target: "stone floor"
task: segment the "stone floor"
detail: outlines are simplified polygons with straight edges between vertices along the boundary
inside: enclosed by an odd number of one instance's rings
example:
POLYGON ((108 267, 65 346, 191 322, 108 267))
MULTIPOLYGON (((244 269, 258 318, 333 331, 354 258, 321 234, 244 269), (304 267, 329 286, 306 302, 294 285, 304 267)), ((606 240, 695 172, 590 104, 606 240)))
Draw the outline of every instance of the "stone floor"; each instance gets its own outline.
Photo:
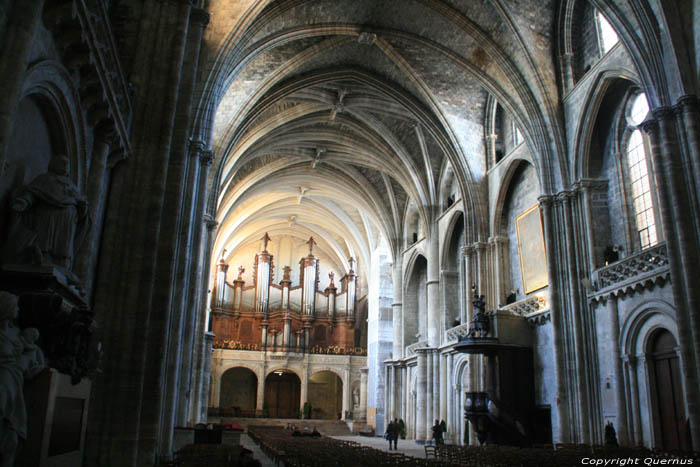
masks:
POLYGON ((240 445, 244 447, 253 451, 253 457, 262 463, 262 467, 277 467, 274 461, 268 457, 254 441, 245 433, 242 433, 240 440, 240 445))
MULTIPOLYGON (((388 451, 389 445, 388 441, 381 437, 348 436, 332 436, 332 438, 353 441, 379 450, 388 451)), ((419 445, 413 440, 403 440, 399 439, 397 445, 397 451, 409 456, 423 458, 425 457, 424 445, 419 445)))

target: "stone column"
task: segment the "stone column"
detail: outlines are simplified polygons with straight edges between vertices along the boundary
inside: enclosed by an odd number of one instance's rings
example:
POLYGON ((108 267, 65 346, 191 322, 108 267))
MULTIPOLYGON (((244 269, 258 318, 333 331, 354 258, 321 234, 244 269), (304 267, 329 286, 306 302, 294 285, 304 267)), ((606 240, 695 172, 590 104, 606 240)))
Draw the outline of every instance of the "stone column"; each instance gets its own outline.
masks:
POLYGON ((263 369, 257 374, 258 380, 256 396, 256 411, 263 411, 264 401, 265 387, 266 373, 266 369, 263 365, 263 369))
POLYGON ((201 248, 201 253, 204 257, 202 268, 199 273, 200 285, 204 286, 200 291, 198 298, 199 302, 195 304, 199 311, 195 324, 196 330, 193 337, 194 345, 193 351, 194 367, 191 378, 191 385, 194 396, 191 406, 190 420, 194 422, 202 421, 206 421, 206 417, 202 418, 202 402, 201 398, 203 379, 203 371, 207 358, 204 342, 208 319, 207 304, 208 299, 204 283, 204 270, 208 274, 214 240, 215 231, 218 223, 206 215, 203 219, 203 223, 206 227, 205 239, 201 248))
POLYGON ((431 440, 431 430, 433 419, 433 383, 434 373, 432 353, 434 349, 426 349, 425 358, 426 356, 426 399, 425 403, 426 407, 425 411, 426 417, 426 440, 431 440))
MULTIPOLYGON (((401 414, 404 421, 408 426, 408 415, 409 399, 411 396, 411 389, 409 386, 410 383, 409 378, 409 369, 407 365, 403 364, 401 368, 401 377, 402 375, 401 383, 402 387, 401 394, 401 414)), ((408 427, 405 428, 408 430, 408 427)))
POLYGON ((670 108, 660 108, 653 111, 653 119, 649 119, 641 126, 650 135, 656 182, 664 233, 666 239, 672 288, 678 326, 681 361, 692 442, 694 446, 700 445, 700 387, 698 380, 700 371, 696 358, 700 353, 700 318, 696 312, 700 307, 700 292, 696 284, 696 276, 693 272, 700 260, 696 227, 698 213, 693 208, 692 198, 698 194, 690 191, 686 174, 689 169, 695 173, 698 169, 697 105, 697 99, 684 98, 674 113, 670 108), (679 125, 683 130, 687 127, 696 134, 678 134, 679 125), (685 162, 680 145, 689 153, 685 162), (684 135, 688 140, 682 141, 684 135))
MULTIPOLYGON (((589 416, 588 407, 589 394, 593 389, 587 387, 585 374, 586 370, 584 336, 582 317, 577 313, 572 313, 575 349, 574 349, 576 369, 575 375, 576 381, 576 396, 578 415, 581 432, 581 441, 585 444, 590 444, 589 416)), ((563 217, 565 232, 566 254, 568 269, 568 294, 571 301, 572 310, 588 311, 585 303, 581 306, 579 298, 579 279, 574 232, 572 198, 574 193, 570 191, 563 191, 558 196, 562 202, 563 217)))
POLYGON ((183 368, 180 379, 179 402, 177 406, 177 424, 183 426, 189 421, 197 420, 190 415, 190 409, 196 396, 193 389, 196 381, 195 375, 198 362, 197 342, 201 344, 201 337, 200 328, 203 332, 206 295, 203 284, 204 261, 208 264, 208 259, 211 252, 209 245, 213 239, 206 233, 204 215, 207 189, 206 176, 213 157, 212 153, 203 151, 204 143, 190 141, 190 159, 188 171, 188 180, 185 189, 191 188, 195 192, 192 206, 193 218, 191 224, 191 255, 189 259, 190 263, 186 272, 187 287, 182 292, 184 296, 185 324, 182 344, 183 354, 181 364, 183 368))
POLYGON ((397 362, 394 366, 394 378, 395 382, 394 387, 394 418, 403 418, 405 412, 402 411, 403 389, 403 370, 404 366, 401 362, 397 362))
POLYGON ((624 446, 628 445, 627 434, 627 424, 626 401, 624 395, 624 376, 622 368, 622 360, 620 355, 619 340, 619 319, 617 298, 611 294, 608 298, 606 303, 609 315, 611 330, 612 354, 614 376, 616 413, 616 428, 618 440, 620 445, 624 446))
POLYGON ((341 416, 343 420, 348 420, 346 415, 352 408, 351 392, 350 388, 351 384, 350 377, 350 370, 347 368, 343 370, 343 378, 342 401, 342 409, 341 416))
POLYGON ((394 361, 403 358, 403 346, 402 323, 402 303, 403 299, 402 276, 402 262, 398 257, 394 261, 392 270, 393 290, 392 316, 393 336, 393 348, 392 352, 394 361))
POLYGON ((554 345, 552 350, 555 364, 554 384, 556 388, 556 405, 555 410, 556 422, 553 427, 553 439, 555 443, 569 441, 569 417, 566 409, 568 397, 565 388, 565 379, 566 371, 564 359, 562 354, 564 350, 564 341, 562 325, 562 320, 559 309, 559 295, 558 272, 556 258, 556 240, 554 236, 553 216, 552 211, 553 198, 550 194, 538 198, 543 223, 545 244, 547 253, 546 258, 547 262, 548 278, 547 300, 549 304, 552 323, 554 345))
POLYGON ((428 238, 427 253, 427 276, 426 287, 428 316, 427 318, 428 340, 430 347, 437 347, 440 343, 440 309, 439 286, 439 254, 438 231, 437 225, 435 223, 428 238))
POLYGON ((368 368, 366 367, 360 370, 361 374, 360 393, 360 407, 361 419, 366 421, 367 417, 368 383, 367 385, 368 377, 368 368))
POLYGON ((302 371, 301 380, 300 401, 300 405, 299 409, 303 415, 303 407, 305 402, 308 402, 308 380, 309 376, 308 365, 308 360, 309 356, 307 353, 305 356, 305 362, 302 371))
POLYGON ((25 74, 30 56, 36 30, 41 21, 44 0, 28 0, 20 2, 12 2, 13 6, 9 7, 8 23, 0 45, 0 80, 3 84, 0 88, 0 177, 4 176, 7 144, 12 128, 12 121, 21 97, 25 74))
POLYGON ((447 369, 446 374, 445 387, 446 391, 447 407, 446 413, 447 419, 448 432, 453 442, 455 441, 454 436, 456 424, 455 425, 454 402, 454 388, 452 383, 453 379, 454 365, 454 354, 450 352, 447 356, 446 369, 447 369))
POLYGON ((473 315, 472 294, 473 296, 472 288, 475 279, 472 275, 472 262, 474 254, 474 246, 466 246, 462 248, 462 254, 464 258, 464 286, 466 302, 462 308, 462 315, 460 321, 461 324, 465 324, 471 321, 473 315))
POLYGON ((564 87, 564 91, 567 92, 573 88, 575 84, 574 82, 573 65, 572 67, 573 59, 573 54, 569 52, 560 55, 564 87))
POLYGON ((202 420, 207 420, 207 413, 209 405, 210 380, 211 372, 211 359, 214 336, 214 333, 206 332, 204 338, 204 356, 206 357, 204 360, 204 364, 200 397, 201 405, 201 413, 200 415, 202 420))
POLYGON ((439 386, 440 388, 439 411, 439 416, 441 420, 447 420, 447 383, 447 354, 439 354, 440 380, 439 386))
POLYGON ((441 412, 440 408, 441 404, 440 391, 441 391, 440 380, 441 376, 440 359, 440 353, 438 349, 434 349, 432 353, 433 365, 433 375, 432 379, 433 385, 433 408, 432 410, 434 418, 439 418, 441 412))
POLYGON ((489 239, 492 248, 494 275, 494 301, 493 306, 495 307, 505 302, 506 295, 510 288, 510 277, 507 260, 508 256, 508 238, 501 236, 494 236, 489 239))
POLYGON ((391 387, 392 383, 391 378, 391 368, 390 363, 384 362, 383 368, 384 374, 384 409, 384 424, 385 430, 388 425, 388 421, 390 417, 392 409, 391 400, 392 399, 391 394, 392 394, 391 387))
POLYGON ((634 445, 638 445, 642 443, 641 428, 641 419, 639 405, 639 390, 637 374, 637 358, 633 355, 627 355, 625 358, 630 386, 632 426, 629 434, 630 436, 630 440, 634 445))
POLYGON ((478 242, 474 244, 475 252, 476 250, 477 270, 477 275, 476 279, 477 283, 477 293, 484 296, 486 301, 486 310, 490 309, 493 305, 489 300, 488 285, 486 280, 486 276, 489 268, 488 267, 487 255, 488 251, 488 244, 482 242, 478 242))
POLYGON ((210 395, 209 404, 207 404, 211 407, 220 407, 220 403, 221 381, 222 373, 221 369, 222 363, 221 359, 213 360, 212 364, 210 377, 211 385, 209 392, 210 395))
POLYGON ((464 424, 462 420, 464 412, 464 397, 462 393, 462 387, 459 383, 454 386, 455 398, 456 398, 455 403, 456 421, 457 425, 456 429, 457 441, 459 445, 464 445, 464 424))
POLYGON ((586 247, 588 251, 588 272, 592 271, 596 269, 595 259, 596 255, 594 244, 594 230, 593 232, 594 221, 591 204, 592 191, 594 186, 591 180, 585 180, 579 183, 579 193, 580 193, 583 205, 583 212, 584 218, 582 222, 585 227, 585 231, 586 247))
POLYGON ((496 159, 496 141, 499 135, 495 134, 490 134, 485 136, 486 149, 486 153, 487 157, 492 163, 494 166, 498 162, 496 159))
POLYGON ((415 437, 416 441, 422 441, 426 439, 427 417, 426 409, 427 409, 428 376, 427 367, 427 349, 416 349, 417 363, 416 413, 416 432, 415 437))

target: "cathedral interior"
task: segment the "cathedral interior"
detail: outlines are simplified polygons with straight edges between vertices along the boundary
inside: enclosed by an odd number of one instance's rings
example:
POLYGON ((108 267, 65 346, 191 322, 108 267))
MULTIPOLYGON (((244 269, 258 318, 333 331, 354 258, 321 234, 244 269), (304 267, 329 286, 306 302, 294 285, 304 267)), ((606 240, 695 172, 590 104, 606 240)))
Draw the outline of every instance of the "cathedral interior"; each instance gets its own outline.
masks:
POLYGON ((620 445, 689 452, 700 450, 700 53, 700 3, 689 0, 0 0, 0 466, 154 466, 174 458, 179 430, 228 418, 341 420, 352 429, 384 433, 390 420, 401 419, 408 441, 430 442, 434 420, 444 421, 446 443, 460 445, 604 444, 612 428, 620 445))

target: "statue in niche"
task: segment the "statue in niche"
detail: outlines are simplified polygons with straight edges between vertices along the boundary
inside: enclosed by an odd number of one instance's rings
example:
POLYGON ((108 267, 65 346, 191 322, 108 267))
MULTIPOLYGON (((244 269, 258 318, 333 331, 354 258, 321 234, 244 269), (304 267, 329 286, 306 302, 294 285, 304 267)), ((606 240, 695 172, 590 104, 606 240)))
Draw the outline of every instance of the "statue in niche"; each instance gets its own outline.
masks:
POLYGON ((15 456, 20 440, 26 439, 27 433, 27 416, 23 392, 24 380, 34 378, 45 366, 43 353, 36 344, 39 334, 35 328, 27 328, 23 333, 14 325, 14 321, 17 317, 19 309, 17 296, 9 293, 0 291, 0 467, 10 467, 14 464, 15 456))
POLYGON ((353 390, 352 395, 353 403, 353 407, 359 407, 360 405, 360 391, 356 386, 353 390))
POLYGON ((7 241, 1 253, 4 263, 55 265, 71 272, 75 254, 87 235, 90 225, 86 199, 82 196, 70 177, 70 166, 68 156, 59 155, 51 159, 47 173, 37 176, 33 181, 19 189, 14 195, 11 202, 13 219, 7 241))

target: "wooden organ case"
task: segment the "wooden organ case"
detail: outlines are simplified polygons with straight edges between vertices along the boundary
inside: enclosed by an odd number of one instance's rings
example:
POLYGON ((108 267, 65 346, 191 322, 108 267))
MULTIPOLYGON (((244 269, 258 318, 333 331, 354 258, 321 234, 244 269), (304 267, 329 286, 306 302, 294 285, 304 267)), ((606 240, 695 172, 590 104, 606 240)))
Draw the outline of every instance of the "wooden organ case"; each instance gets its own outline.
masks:
POLYGON ((318 290, 319 276, 319 260, 313 254, 315 243, 313 237, 308 240, 309 254, 300 260, 300 284, 293 285, 290 277, 291 269, 288 265, 283 268, 283 276, 278 284, 274 284, 274 257, 266 250, 270 238, 267 233, 263 238, 263 250, 256 254, 254 263, 253 284, 247 286, 242 276, 246 269, 239 267, 239 276, 231 284, 226 277, 229 266, 222 257, 217 266, 211 301, 211 330, 215 335, 214 348, 242 350, 355 355, 366 355, 366 349, 355 346, 356 297, 357 277, 354 271, 354 260, 350 258, 350 269, 340 280, 340 292, 335 285, 333 272, 329 274, 330 284, 324 291, 318 290))

